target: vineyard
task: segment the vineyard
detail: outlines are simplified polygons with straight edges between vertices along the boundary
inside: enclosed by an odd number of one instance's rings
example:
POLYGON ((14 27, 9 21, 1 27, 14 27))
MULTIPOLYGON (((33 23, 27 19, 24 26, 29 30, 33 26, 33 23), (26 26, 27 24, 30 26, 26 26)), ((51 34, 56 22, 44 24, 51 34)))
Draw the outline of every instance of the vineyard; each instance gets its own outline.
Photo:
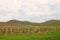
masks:
MULTIPOLYGON (((1 22, 0 25, 0 36, 5 36, 3 35, 7 36, 11 36, 20 35, 20 36, 23 35, 27 35, 25 36, 29 35, 40 36, 46 36, 50 35, 54 33, 55 35, 56 31, 58 33, 59 32, 60 34, 60 25, 59 24, 60 22, 56 21, 51 22, 51 21, 44 23, 34 23, 26 22, 22 22, 14 20, 6 22, 1 22)), ((60 37, 59 36, 59 38, 60 38, 60 37)))

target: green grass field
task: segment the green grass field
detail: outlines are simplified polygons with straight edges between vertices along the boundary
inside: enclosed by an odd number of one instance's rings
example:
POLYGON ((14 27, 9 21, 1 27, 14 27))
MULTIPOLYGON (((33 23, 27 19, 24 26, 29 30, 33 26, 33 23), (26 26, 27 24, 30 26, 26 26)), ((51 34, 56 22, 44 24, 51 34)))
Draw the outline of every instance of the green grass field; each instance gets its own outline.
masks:
POLYGON ((17 35, 11 36, 13 35, 10 36, 6 36, 8 35, 4 36, 5 35, 1 36, 0 35, 0 40, 60 40, 60 32, 55 32, 50 34, 49 34, 45 36, 43 36, 45 35, 41 36, 29 35, 17 35))

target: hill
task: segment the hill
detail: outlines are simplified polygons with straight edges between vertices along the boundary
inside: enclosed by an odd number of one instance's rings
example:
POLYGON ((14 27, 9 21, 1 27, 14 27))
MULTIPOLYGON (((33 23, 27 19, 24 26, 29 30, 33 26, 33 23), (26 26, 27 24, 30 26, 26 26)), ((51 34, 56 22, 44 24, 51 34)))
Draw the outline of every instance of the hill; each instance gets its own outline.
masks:
POLYGON ((47 21, 43 23, 42 24, 42 25, 47 26, 60 26, 60 20, 49 20, 51 21, 47 21))
POLYGON ((29 35, 27 34, 32 35, 49 35, 47 34, 51 33, 55 32, 60 31, 60 20, 53 20, 47 21, 43 23, 36 23, 24 21, 12 20, 11 20, 7 22, 0 22, 0 35, 15 35, 22 34, 29 35))
POLYGON ((41 23, 36 23, 25 21, 21 21, 15 20, 11 20, 7 22, 0 22, 0 25, 7 25, 5 26, 10 25, 27 25, 38 26, 60 26, 60 20, 51 20, 41 23))

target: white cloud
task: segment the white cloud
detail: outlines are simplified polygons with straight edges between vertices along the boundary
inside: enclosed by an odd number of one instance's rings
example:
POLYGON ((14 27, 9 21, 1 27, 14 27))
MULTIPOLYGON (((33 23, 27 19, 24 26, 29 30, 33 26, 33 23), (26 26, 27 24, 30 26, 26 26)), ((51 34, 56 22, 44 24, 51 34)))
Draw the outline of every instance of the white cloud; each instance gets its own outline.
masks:
POLYGON ((11 12, 11 13, 6 14, 7 13, 7 11, 4 16, 4 12, 3 14, 0 14, 0 21, 7 21, 13 19, 19 15, 16 13, 11 12))
POLYGON ((12 11, 14 11, 14 12, 18 10, 20 6, 20 5, 17 0, 0 0, 0 9, 12 11))
MULTIPOLYGON (((30 19, 33 20, 31 18, 33 18, 33 17, 41 17, 41 21, 44 21, 44 19, 48 17, 48 19, 50 18, 50 19, 56 18, 56 16, 52 18, 53 14, 55 15, 54 13, 60 13, 60 0, 0 0, 0 10, 6 10, 13 13, 6 13, 6 14, 3 13, 3 15, 1 15, 1 13, 0 13, 0 18, 1 20, 4 20, 4 19, 6 20, 10 18, 10 19, 17 18, 17 19, 19 18, 23 20, 29 20, 30 21, 30 19), (22 13, 21 12, 19 13, 19 10, 22 10, 22 13), (22 16, 20 15, 23 14, 22 16), (47 17, 44 16, 47 16, 47 17), (54 7, 56 7, 54 8, 54 7), (52 8, 52 9, 51 9, 52 8), (24 14, 23 13, 24 13, 24 14), (43 16, 43 17, 42 16, 43 16)), ((38 19, 36 18, 38 22, 39 18, 38 19)), ((3 11, 2 11, 3 12, 3 11)), ((47 20, 47 19, 46 20, 47 20)))

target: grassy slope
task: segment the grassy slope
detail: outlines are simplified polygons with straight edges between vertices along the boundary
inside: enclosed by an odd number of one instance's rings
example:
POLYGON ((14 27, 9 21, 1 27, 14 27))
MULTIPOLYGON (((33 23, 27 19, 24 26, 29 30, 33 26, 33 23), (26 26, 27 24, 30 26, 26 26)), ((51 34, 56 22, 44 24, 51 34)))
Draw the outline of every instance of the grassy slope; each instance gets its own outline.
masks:
MULTIPOLYGON (((11 27, 11 25, 16 26, 19 24, 19 25, 24 26, 29 25, 29 27, 32 26, 33 27, 38 26, 43 28, 41 29, 48 28, 54 28, 52 29, 55 31, 51 32, 49 30, 48 35, 24 35, 26 34, 22 35, 14 35, 8 36, 10 35, 4 35, 6 36, 2 35, 0 36, 0 40, 60 40, 60 21, 59 20, 57 21, 58 20, 53 20, 43 23, 39 24, 41 23, 34 23, 26 22, 22 22, 14 20, 12 21, 10 21, 6 23, 0 23, 0 28, 2 24, 3 25, 5 26, 5 27, 10 25, 11 27), (56 28, 56 30, 53 29, 56 28)), ((42 34, 47 33, 43 31, 42 34)))

